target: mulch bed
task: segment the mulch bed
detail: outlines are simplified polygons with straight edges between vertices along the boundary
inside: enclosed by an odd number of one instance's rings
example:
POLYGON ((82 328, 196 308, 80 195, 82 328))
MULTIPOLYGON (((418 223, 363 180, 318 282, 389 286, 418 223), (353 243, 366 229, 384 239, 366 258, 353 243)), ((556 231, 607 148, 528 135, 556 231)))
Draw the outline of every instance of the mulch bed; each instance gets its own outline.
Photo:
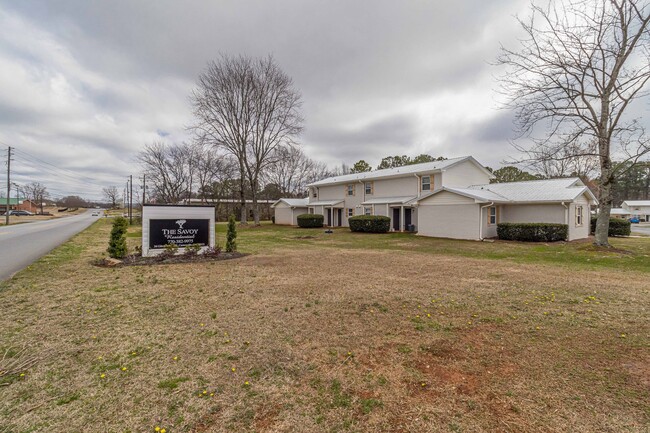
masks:
POLYGON ((199 254, 195 255, 181 254, 165 258, 157 257, 129 256, 122 260, 103 258, 96 261, 92 264, 99 267, 108 267, 139 266, 160 265, 186 263, 195 263, 221 261, 241 258, 250 255, 245 253, 234 252, 230 253, 221 253, 217 255, 205 255, 199 254))

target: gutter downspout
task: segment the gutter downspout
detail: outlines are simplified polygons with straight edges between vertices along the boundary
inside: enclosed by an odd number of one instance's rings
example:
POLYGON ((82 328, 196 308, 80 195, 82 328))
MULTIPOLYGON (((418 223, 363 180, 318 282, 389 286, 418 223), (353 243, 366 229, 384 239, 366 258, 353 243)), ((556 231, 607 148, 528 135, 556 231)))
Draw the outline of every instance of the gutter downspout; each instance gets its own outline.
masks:
MULTIPOLYGON (((569 228, 569 206, 566 205, 565 202, 561 202, 562 206, 564 206, 565 210, 565 223, 567 226, 567 242, 569 239, 569 232, 568 234, 569 228)), ((583 218, 584 220, 584 216, 583 214, 583 218)))
POLYGON ((482 241, 484 240, 482 234, 482 224, 483 220, 482 219, 483 209, 494 205, 494 202, 492 202, 488 204, 481 207, 480 206, 479 225, 479 240, 482 241))

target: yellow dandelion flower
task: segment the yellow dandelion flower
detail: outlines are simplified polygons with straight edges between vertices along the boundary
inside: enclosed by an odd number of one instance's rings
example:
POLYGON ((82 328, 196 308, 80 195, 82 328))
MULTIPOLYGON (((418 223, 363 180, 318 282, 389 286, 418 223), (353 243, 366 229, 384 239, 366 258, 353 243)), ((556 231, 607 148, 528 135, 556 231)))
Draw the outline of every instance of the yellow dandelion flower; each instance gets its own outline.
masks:
POLYGON ((127 366, 121 368, 122 371, 126 371, 129 369, 126 367, 127 366))
POLYGON ((101 360, 104 358, 102 356, 97 356, 99 357, 96 359, 101 360))
POLYGON ((132 352, 131 354, 132 356, 136 356, 137 354, 137 352, 132 352))
POLYGON ((625 335, 624 333, 619 336, 622 338, 626 338, 626 333, 625 335))
POLYGON ((164 428, 163 427, 160 431, 160 433, 166 433, 166 429, 164 428))
POLYGON ((204 325, 204 323, 200 323, 200 326, 203 327, 204 325))
POLYGON ((249 386, 251 384, 247 381, 245 381, 244 384, 245 386, 249 386))
POLYGON ((541 328, 538 326, 536 326, 535 329, 538 330, 541 328))
POLYGON ((103 372, 101 375, 100 373, 100 378, 103 379, 105 378, 105 374, 103 372))
POLYGON ((203 390, 202 394, 205 395, 207 394, 207 390, 203 390))
POLYGON ((174 356, 173 359, 175 361, 179 360, 178 359, 178 356, 174 356))
POLYGON ((154 429, 154 431, 158 432, 162 429, 158 426, 156 426, 154 429))
POLYGON ((234 367, 232 367, 231 370, 233 373, 236 372, 236 368, 234 367))
POLYGON ((25 376, 25 373, 19 373, 21 374, 18 376, 23 377, 25 376))
POLYGON ((211 392, 210 395, 211 397, 214 396, 214 392, 211 392))
POLYGON ((425 387, 426 385, 425 381, 424 383, 423 381, 421 384, 422 387, 425 387))
POLYGON ((431 316, 431 314, 427 314, 427 317, 430 318, 431 316))

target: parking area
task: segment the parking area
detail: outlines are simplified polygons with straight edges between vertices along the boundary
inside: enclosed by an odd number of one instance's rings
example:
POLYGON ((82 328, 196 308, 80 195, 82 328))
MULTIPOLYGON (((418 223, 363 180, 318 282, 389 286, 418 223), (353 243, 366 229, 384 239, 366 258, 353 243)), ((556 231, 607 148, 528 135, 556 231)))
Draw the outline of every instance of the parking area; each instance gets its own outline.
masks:
POLYGON ((640 223, 638 224, 632 224, 631 227, 632 234, 643 235, 650 236, 650 223, 640 223))

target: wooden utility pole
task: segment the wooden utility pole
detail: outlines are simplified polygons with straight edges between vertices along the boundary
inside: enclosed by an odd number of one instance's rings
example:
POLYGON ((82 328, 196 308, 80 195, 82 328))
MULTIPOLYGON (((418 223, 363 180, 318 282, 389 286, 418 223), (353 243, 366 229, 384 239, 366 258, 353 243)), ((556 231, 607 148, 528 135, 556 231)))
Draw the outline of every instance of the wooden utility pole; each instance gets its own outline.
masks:
POLYGON ((11 151, 12 149, 9 145, 8 149, 7 164, 7 194, 6 201, 7 199, 6 206, 5 221, 5 225, 9 225, 10 198, 10 188, 11 184, 10 177, 10 173, 11 151))
POLYGON ((143 189, 142 204, 143 206, 146 202, 146 174, 143 174, 143 179, 142 177, 143 182, 142 187, 143 189))
POLYGON ((129 177, 130 186, 129 199, 129 224, 132 224, 132 206, 133 182, 133 177, 131 174, 129 177))

